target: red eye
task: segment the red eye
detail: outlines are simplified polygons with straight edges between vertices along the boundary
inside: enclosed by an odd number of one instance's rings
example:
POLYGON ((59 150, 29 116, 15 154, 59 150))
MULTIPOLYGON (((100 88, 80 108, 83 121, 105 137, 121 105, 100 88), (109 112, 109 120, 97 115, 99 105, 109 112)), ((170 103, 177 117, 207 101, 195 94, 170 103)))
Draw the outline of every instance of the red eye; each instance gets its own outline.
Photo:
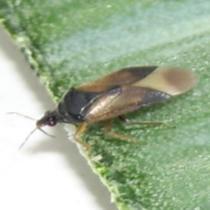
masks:
POLYGON ((51 126, 55 126, 57 122, 56 123, 56 118, 54 117, 49 117, 48 121, 48 125, 51 126))

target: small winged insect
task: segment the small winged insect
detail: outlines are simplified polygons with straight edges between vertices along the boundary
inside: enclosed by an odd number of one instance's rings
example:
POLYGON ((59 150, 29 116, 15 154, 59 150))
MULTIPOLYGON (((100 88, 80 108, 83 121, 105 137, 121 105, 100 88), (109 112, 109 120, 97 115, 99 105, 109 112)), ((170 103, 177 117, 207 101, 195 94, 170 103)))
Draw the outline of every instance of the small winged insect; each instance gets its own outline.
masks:
POLYGON ((140 109, 141 107, 148 106, 164 101, 174 96, 184 93, 192 88, 196 82, 196 78, 192 72, 188 70, 178 68, 150 66, 145 66, 141 67, 130 67, 122 69, 90 83, 82 85, 78 87, 70 89, 65 95, 55 110, 46 112, 43 117, 36 122, 36 129, 40 129, 44 126, 54 126, 58 123, 66 123, 78 125, 76 134, 76 138, 79 142, 79 137, 86 129, 88 125, 102 121, 107 121, 119 117, 119 118, 130 112, 133 112, 140 109))

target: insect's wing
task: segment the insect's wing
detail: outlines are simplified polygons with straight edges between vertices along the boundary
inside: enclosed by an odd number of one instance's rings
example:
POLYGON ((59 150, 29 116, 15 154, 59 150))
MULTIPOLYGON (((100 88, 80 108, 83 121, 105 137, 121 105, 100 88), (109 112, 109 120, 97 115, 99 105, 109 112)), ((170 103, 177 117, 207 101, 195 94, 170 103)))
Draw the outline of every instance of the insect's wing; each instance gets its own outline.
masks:
POLYGON ((151 73, 156 69, 157 69, 157 66, 144 66, 142 67, 130 67, 122 69, 106 76, 102 78, 87 84, 81 86, 76 89, 78 89, 82 91, 91 92, 100 92, 111 89, 111 88, 124 85, 128 85, 141 80, 151 73))
POLYGON ((197 80, 195 76, 191 71, 178 68, 157 68, 157 69, 143 79, 135 82, 131 85, 138 87, 144 87, 149 88, 163 92, 164 92, 172 96, 181 94, 189 90, 195 85, 196 81, 197 80))
POLYGON ((129 86, 125 86, 123 87, 116 88, 106 92, 107 93, 103 94, 96 100, 94 102, 84 109, 82 115, 85 116, 85 120, 91 122, 95 122, 109 119, 137 110, 142 106, 146 106, 163 101, 169 98, 171 96, 167 94, 166 93, 155 90, 154 90, 147 88, 135 87, 129 86))
POLYGON ((116 117, 136 110, 143 106, 147 106, 156 103, 161 102, 167 99, 171 96, 182 94, 190 89, 195 85, 196 79, 192 72, 181 69, 175 68, 159 68, 145 76, 143 79, 139 80, 128 85, 120 86, 107 91, 102 94, 91 103, 88 106, 84 107, 82 115, 84 116, 86 120, 94 122, 108 119, 116 117))

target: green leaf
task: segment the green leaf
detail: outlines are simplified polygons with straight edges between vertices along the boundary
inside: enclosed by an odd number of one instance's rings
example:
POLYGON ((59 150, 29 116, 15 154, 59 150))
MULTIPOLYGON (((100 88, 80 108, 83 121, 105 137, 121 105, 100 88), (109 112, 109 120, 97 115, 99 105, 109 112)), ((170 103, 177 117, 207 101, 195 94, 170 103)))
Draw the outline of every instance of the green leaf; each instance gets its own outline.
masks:
POLYGON ((0 0, 0 20, 26 55, 30 63, 48 89, 55 100, 59 101, 64 93, 71 87, 98 78, 122 67, 136 65, 147 65, 176 66, 190 68, 197 74, 200 79, 199 83, 193 90, 182 96, 173 99, 167 103, 143 109, 129 115, 129 118, 137 120, 157 120, 169 122, 166 126, 152 127, 126 126, 116 120, 112 128, 139 140, 137 144, 123 142, 104 135, 100 125, 93 125, 85 135, 84 140, 91 144, 91 152, 86 156, 92 167, 112 193, 113 198, 120 210, 159 209, 210 209, 210 107, 210 23, 210 4, 208 0, 185 0, 181 1, 149 0, 117 0, 113 1, 109 0, 100 1, 94 0, 57 0, 0 0))

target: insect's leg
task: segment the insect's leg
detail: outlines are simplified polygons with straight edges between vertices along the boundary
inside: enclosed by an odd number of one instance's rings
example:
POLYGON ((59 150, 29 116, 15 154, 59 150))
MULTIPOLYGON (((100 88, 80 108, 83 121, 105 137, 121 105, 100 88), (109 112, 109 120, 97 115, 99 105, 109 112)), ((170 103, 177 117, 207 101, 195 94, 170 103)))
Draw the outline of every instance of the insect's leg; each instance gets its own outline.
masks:
POLYGON ((88 150, 90 146, 91 145, 87 145, 89 144, 83 142, 81 139, 82 136, 88 128, 88 124, 84 122, 85 123, 80 124, 79 127, 78 127, 76 132, 75 135, 76 142, 80 144, 85 148, 88 150))
POLYGON ((103 130, 105 134, 113 138, 118 139, 120 140, 134 143, 138 141, 134 141, 132 138, 132 137, 122 134, 112 130, 112 120, 110 120, 105 122, 103 130))
POLYGON ((76 137, 80 137, 87 129, 88 128, 88 124, 85 122, 83 123, 81 123, 77 129, 75 136, 76 134, 76 137))
POLYGON ((156 126, 166 124, 166 122, 160 121, 139 121, 131 120, 127 118, 124 116, 119 116, 119 119, 129 125, 139 124, 140 125, 155 125, 153 126, 158 125, 156 126))

